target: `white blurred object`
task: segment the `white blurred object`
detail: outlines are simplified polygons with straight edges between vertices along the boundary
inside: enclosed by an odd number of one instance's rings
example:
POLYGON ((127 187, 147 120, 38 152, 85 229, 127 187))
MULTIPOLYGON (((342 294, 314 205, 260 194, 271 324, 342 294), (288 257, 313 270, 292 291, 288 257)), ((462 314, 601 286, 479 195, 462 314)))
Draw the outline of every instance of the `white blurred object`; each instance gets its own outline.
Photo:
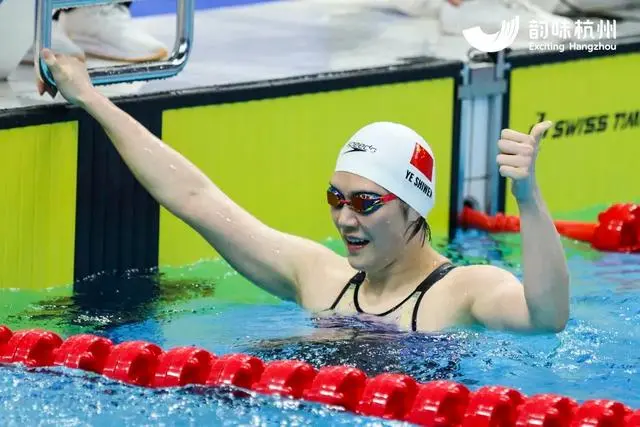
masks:
MULTIPOLYGON (((552 10, 557 13, 567 13, 574 12, 574 9, 577 9, 583 13, 588 12, 592 13, 617 11, 621 9, 636 7, 640 6, 640 1, 636 0, 555 0, 555 6, 552 10)), ((545 0, 536 0, 540 2, 545 0)))
POLYGON ((537 6, 548 12, 552 12, 551 13, 555 12, 556 8, 559 3, 560 0, 529 0, 537 6))
POLYGON ((34 38, 35 20, 35 0, 4 0, 0 2, 0 42, 1 46, 0 61, 0 80, 6 80, 9 75, 14 71, 33 42, 34 38))
POLYGON ((387 6, 410 16, 429 17, 433 17, 437 18, 441 7, 448 0, 389 0, 390 6, 387 6))
MULTIPOLYGON (((572 33, 574 25, 571 19, 555 15, 528 0, 465 0, 458 7, 444 2, 441 8, 440 15, 441 32, 447 35, 460 36, 465 29, 478 26, 486 33, 494 33, 501 30, 502 21, 508 21, 518 16, 520 23, 520 29, 515 42, 512 47, 516 48, 526 46, 531 41, 529 37, 529 25, 532 21, 543 22, 550 26, 555 25, 559 28, 563 28, 572 33)), ((545 40, 551 42, 560 40, 549 33, 545 40)))
MULTIPOLYGON (((54 52, 64 54, 75 57, 83 61, 86 61, 84 51, 68 38, 58 20, 52 21, 51 34, 51 48, 54 52)), ((33 52, 34 45, 32 44, 22 60, 23 63, 29 64, 33 64, 34 56, 34 50, 33 52)))
POLYGON ((374 9, 394 11, 413 17, 432 17, 437 18, 441 4, 448 0, 300 0, 303 1, 330 6, 334 8, 347 9, 351 10, 374 9))
POLYGON ((72 41, 85 51, 88 55, 109 60, 136 62, 154 61, 166 58, 168 54, 168 49, 164 44, 141 29, 132 17, 128 8, 121 4, 111 4, 109 5, 80 7, 71 11, 60 14, 60 23, 72 41))

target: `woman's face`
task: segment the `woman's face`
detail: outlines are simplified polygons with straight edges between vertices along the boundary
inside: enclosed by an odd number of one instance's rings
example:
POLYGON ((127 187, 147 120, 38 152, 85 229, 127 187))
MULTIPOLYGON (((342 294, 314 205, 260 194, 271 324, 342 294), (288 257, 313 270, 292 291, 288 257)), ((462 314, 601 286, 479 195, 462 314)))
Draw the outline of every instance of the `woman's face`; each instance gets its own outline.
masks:
MULTIPOLYGON (((349 206, 331 207, 332 219, 347 247, 349 263, 355 270, 368 271, 381 269, 394 262, 407 245, 407 227, 413 218, 403 212, 400 199, 396 199, 384 202, 370 213, 361 214, 356 212, 349 206)), ((331 181, 330 190, 339 195, 340 198, 349 201, 355 195, 362 195, 368 198, 374 198, 390 194, 386 189, 365 178, 346 172, 336 172, 333 176, 331 181)))

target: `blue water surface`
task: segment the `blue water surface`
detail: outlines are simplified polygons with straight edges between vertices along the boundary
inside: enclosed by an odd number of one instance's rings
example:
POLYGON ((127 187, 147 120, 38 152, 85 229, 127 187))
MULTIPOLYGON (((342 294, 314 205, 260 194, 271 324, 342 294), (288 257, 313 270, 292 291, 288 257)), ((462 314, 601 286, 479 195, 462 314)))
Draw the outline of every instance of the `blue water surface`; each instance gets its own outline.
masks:
MULTIPOLYGON (((295 305, 260 296, 250 301, 233 297, 255 289, 220 261, 203 262, 196 269, 214 272, 209 279, 188 279, 195 267, 184 267, 179 275, 157 280, 134 276, 97 278, 79 287, 79 294, 72 298, 44 298, 4 320, 9 324, 44 325, 65 335, 80 332, 93 332, 119 342, 127 340, 146 340, 167 348, 191 344, 219 354, 245 352, 269 360, 294 358, 307 361, 317 367, 340 364, 357 366, 371 376, 382 372, 404 372, 421 381, 449 379, 463 383, 471 389, 496 384, 514 387, 528 395, 549 392, 570 396, 581 401, 592 398, 616 399, 634 408, 640 408, 640 282, 640 255, 604 254, 565 240, 571 275, 571 318, 566 330, 556 335, 526 335, 475 329, 454 330, 436 334, 404 333, 356 319, 332 319, 320 321, 295 305)), ((260 395, 238 399, 224 391, 199 387, 165 390, 152 390, 120 384, 95 375, 58 368, 32 372, 20 367, 0 367, 0 424, 10 426, 36 425, 41 426, 239 425, 401 425, 399 423, 358 416, 319 405, 260 395)), ((459 263, 490 263, 502 266, 521 276, 519 237, 494 237, 468 232, 449 245, 438 247, 459 263)))

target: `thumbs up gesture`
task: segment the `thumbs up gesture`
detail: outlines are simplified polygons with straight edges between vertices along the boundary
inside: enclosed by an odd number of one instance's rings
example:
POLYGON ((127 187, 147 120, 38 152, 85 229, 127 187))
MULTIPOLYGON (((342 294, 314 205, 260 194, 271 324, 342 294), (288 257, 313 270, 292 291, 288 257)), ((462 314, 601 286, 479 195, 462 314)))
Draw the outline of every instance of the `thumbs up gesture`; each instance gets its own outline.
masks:
POLYGON ((497 162, 501 176, 512 179, 512 193, 518 202, 526 201, 533 196, 535 187, 535 163, 539 149, 539 145, 543 135, 553 124, 549 120, 535 125, 529 134, 507 129, 502 130, 498 145, 499 154, 497 156, 497 162))

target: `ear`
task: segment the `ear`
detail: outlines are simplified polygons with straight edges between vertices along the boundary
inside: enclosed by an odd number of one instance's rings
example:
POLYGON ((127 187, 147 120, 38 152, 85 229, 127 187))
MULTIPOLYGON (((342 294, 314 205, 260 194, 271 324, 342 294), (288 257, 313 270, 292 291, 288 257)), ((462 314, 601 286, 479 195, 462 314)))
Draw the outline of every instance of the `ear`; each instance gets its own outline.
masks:
POLYGON ((421 218, 421 215, 407 204, 403 201, 401 201, 400 206, 401 206, 401 210, 404 218, 408 224, 412 224, 414 223, 421 218))
POLYGON ((398 204, 400 211, 402 215, 406 222, 409 218, 409 207, 404 201, 400 200, 399 199, 399 204, 398 204))

